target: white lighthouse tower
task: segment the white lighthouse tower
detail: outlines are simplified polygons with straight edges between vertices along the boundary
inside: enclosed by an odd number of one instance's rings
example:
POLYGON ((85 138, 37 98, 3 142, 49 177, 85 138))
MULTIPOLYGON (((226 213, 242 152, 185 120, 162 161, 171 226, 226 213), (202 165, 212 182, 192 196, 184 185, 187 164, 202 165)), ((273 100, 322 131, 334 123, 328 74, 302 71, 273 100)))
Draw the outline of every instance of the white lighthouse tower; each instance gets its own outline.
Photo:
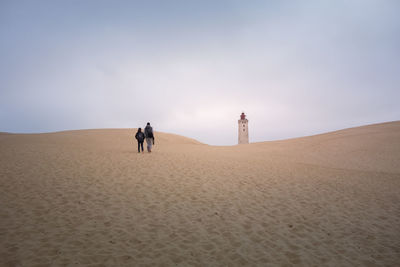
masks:
POLYGON ((248 119, 247 121, 246 116, 243 111, 242 114, 240 116, 240 120, 238 120, 238 144, 247 144, 249 143, 248 124, 248 119))

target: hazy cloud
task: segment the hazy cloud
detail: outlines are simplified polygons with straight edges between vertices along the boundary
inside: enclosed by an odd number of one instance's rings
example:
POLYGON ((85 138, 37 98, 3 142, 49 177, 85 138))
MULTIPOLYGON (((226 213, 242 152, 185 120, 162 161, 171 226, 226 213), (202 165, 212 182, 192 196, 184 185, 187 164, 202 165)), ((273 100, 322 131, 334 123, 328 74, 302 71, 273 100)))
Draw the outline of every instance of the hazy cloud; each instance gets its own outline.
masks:
POLYGON ((70 129, 116 127, 141 127, 149 120, 157 130, 185 135, 209 144, 235 144, 237 140, 237 120, 242 110, 248 114, 251 141, 261 141, 306 135, 370 123, 400 119, 400 91, 398 87, 400 83, 400 19, 398 15, 399 1, 353 0, 349 1, 57 1, 1 1, 0 9, 0 131, 21 132, 37 132, 70 129))

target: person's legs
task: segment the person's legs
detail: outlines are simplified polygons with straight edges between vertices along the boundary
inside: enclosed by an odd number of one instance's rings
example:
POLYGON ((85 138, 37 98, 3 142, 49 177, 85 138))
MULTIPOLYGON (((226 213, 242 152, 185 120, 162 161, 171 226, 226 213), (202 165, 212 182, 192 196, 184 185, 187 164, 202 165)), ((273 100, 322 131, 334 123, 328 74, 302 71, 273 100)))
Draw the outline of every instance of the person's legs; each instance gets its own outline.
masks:
POLYGON ((138 153, 140 153, 140 142, 138 140, 138 153))
POLYGON ((140 142, 142 153, 144 151, 143 144, 145 142, 140 142))
POLYGON ((151 152, 152 144, 152 139, 150 138, 146 138, 147 148, 148 152, 151 152))

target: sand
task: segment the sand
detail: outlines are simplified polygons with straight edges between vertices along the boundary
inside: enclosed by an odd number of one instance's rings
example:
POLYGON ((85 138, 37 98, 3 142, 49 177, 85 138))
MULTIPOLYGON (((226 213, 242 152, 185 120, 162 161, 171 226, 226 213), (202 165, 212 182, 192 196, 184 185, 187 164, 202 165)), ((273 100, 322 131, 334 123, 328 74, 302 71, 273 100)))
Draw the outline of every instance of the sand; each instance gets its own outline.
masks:
POLYGON ((227 147, 209 146, 188 138, 164 133, 156 133, 156 144, 152 154, 138 154, 133 130, 120 129, 81 130, 42 134, 0 134, 0 266, 400 266, 400 121, 354 128, 320 135, 288 140, 227 147))

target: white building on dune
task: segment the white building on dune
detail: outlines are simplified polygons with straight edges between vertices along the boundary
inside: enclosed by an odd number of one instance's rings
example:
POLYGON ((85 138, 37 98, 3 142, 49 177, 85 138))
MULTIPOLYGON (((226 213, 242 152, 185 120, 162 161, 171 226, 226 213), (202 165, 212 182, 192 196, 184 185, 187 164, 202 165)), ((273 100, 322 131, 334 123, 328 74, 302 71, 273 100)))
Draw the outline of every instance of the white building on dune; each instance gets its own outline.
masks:
POLYGON ((247 121, 246 116, 243 111, 242 114, 240 116, 240 120, 238 120, 238 144, 248 144, 249 142, 248 123, 248 119, 247 121))

